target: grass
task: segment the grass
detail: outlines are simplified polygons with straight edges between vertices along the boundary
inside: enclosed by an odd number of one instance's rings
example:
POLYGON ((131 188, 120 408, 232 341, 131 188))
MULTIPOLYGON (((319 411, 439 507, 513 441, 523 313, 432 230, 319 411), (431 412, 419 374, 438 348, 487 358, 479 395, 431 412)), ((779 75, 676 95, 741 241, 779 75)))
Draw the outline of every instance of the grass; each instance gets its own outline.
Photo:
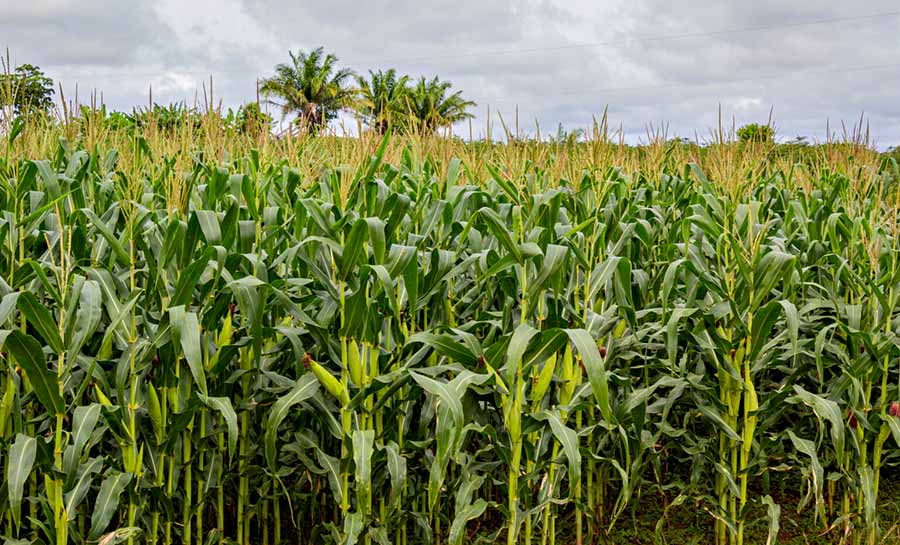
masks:
MULTIPOLYGON (((714 543, 710 536, 714 534, 712 520, 703 510, 701 505, 684 505, 666 510, 665 501, 658 496, 649 495, 634 505, 629 518, 609 533, 597 539, 598 543, 606 545, 634 544, 639 545, 657 545, 661 543, 706 545, 714 543)), ((841 527, 824 528, 820 525, 814 525, 807 513, 791 509, 802 500, 798 495, 783 491, 773 495, 776 502, 783 506, 777 543, 787 545, 804 545, 826 543, 839 543, 846 538, 841 527)), ((879 510, 881 515, 882 535, 878 543, 885 545, 894 545, 900 542, 900 487, 894 479, 883 491, 879 510)), ((750 526, 745 538, 750 543, 766 543, 768 532, 765 509, 761 507, 754 510, 748 517, 758 522, 750 526)))

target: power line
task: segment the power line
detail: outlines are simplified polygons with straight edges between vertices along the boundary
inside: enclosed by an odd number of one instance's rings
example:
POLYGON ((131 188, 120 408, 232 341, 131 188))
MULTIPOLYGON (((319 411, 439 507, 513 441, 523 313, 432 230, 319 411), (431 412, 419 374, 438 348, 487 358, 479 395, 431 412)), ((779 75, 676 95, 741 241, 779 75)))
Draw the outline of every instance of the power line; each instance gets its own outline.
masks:
MULTIPOLYGON (((669 41, 775 30, 779 29, 805 27, 895 17, 900 15, 900 10, 873 14, 754 26, 700 32, 626 38, 608 41, 525 48, 493 50, 441 55, 386 59, 352 59, 348 62, 355 64, 367 63, 376 65, 380 64, 406 62, 419 62, 506 55, 583 49, 632 43, 669 41)), ((190 75, 207 77, 218 75, 259 73, 259 69, 251 68, 237 69, 199 70, 143 71, 119 71, 104 73, 59 70, 68 77, 88 76, 101 77, 129 76, 157 78, 190 75)))
POLYGON ((622 92, 628 92, 677 88, 703 87, 715 85, 726 85, 758 81, 786 79, 798 76, 840 73, 849 73, 878 70, 892 68, 900 68, 900 63, 880 64, 850 67, 801 70, 785 74, 776 74, 700 82, 678 83, 669 83, 639 86, 598 88, 562 91, 532 95, 527 97, 513 98, 505 98, 489 101, 490 103, 515 102, 525 99, 542 98, 564 96, 577 96, 591 94, 612 94, 622 92))
POLYGON ((807 21, 725 29, 712 31, 626 38, 599 42, 590 42, 540 47, 495 50, 424 57, 395 58, 384 61, 379 61, 373 58, 351 60, 350 62, 366 62, 378 64, 386 62, 413 62, 487 56, 580 49, 632 43, 676 40, 765 31, 789 28, 825 25, 846 22, 894 17, 900 15, 900 11, 892 11, 874 14, 807 21))

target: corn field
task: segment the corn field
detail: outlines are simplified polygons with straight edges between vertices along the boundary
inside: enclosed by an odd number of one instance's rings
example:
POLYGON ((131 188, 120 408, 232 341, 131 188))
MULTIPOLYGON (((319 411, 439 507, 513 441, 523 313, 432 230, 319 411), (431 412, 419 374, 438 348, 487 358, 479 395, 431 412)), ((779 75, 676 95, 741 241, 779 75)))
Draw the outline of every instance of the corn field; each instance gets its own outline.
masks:
POLYGON ((651 501, 664 507, 654 534, 661 543, 676 512, 704 521, 704 544, 777 543, 783 513, 796 513, 829 542, 876 544, 887 536, 880 506, 900 460, 900 173, 896 162, 870 154, 815 157, 810 166, 741 157, 725 142, 698 157, 657 146, 622 165, 586 149, 504 147, 441 153, 396 136, 358 142, 351 160, 301 169, 296 157, 321 154, 311 140, 279 156, 268 143, 226 152, 212 139, 189 151, 140 135, 118 138, 39 132, 14 122, 5 136, 0 182, 0 456, 5 483, 0 491, 0 533, 11 543, 315 544, 378 545, 493 543, 539 545, 604 543, 651 501))

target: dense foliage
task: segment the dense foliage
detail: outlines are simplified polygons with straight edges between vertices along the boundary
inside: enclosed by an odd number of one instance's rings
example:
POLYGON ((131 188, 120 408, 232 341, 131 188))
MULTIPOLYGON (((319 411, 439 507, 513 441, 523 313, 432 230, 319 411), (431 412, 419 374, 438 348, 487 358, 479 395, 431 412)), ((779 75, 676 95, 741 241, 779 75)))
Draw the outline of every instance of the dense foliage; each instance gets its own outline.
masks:
POLYGON ((369 126, 381 133, 385 132, 392 123, 401 127, 410 105, 409 80, 408 76, 398 74, 394 68, 384 71, 370 71, 369 78, 357 76, 359 95, 356 108, 363 119, 369 126))
POLYGON ((773 127, 769 125, 765 125, 754 123, 741 126, 737 131, 737 135, 742 142, 763 143, 769 143, 774 141, 775 131, 773 127))
POLYGON ((16 114, 27 115, 37 112, 45 112, 52 107, 54 94, 53 81, 43 73, 39 67, 29 64, 24 64, 16 67, 11 73, 0 73, 0 106, 11 106, 16 114))
POLYGON ((281 63, 275 67, 275 75, 261 80, 260 91, 282 110, 284 115, 295 114, 297 122, 312 130, 319 130, 336 117, 339 111, 351 105, 354 93, 348 84, 354 75, 350 69, 337 67, 337 56, 326 52, 320 47, 309 52, 300 51, 296 54, 289 51, 290 63, 281 63))
POLYGON ((336 56, 320 47, 309 52, 289 52, 291 62, 276 65, 275 75, 262 80, 260 91, 286 115, 295 115, 295 123, 306 130, 317 132, 323 128, 343 110, 354 113, 370 127, 381 134, 390 127, 409 132, 431 132, 439 128, 449 128, 455 123, 473 117, 468 110, 476 104, 463 98, 461 91, 451 92, 452 84, 435 76, 430 80, 423 77, 413 83, 409 76, 400 74, 394 69, 370 71, 369 78, 356 75, 348 68, 338 68, 336 56), (354 78, 358 85, 354 88, 347 83, 354 78))
POLYGON ((461 91, 451 92, 451 83, 435 77, 428 79, 423 76, 419 78, 409 91, 407 117, 407 125, 416 130, 432 131, 441 127, 449 127, 456 123, 474 117, 468 110, 476 105, 475 102, 464 99, 461 91))
POLYGON ((723 143, 704 149, 694 162, 668 144, 616 157, 606 143, 565 146, 454 147, 452 141, 359 142, 306 140, 223 150, 211 128, 206 146, 155 129, 97 140, 89 123, 75 139, 28 129, 18 120, 10 128, 0 169, 0 459, 4 460, 0 534, 39 542, 256 543, 590 543, 615 530, 646 497, 662 498, 667 514, 690 505, 710 519, 709 539, 719 544, 776 538, 781 510, 800 510, 816 527, 873 544, 879 537, 881 476, 900 460, 898 181, 898 164, 860 149, 849 160, 837 146, 808 167, 784 169, 723 143), (309 169, 294 161, 326 155, 343 160, 309 169), (617 157, 639 167, 632 171, 607 165, 617 157))
MULTIPOLYGON (((109 110, 104 106, 97 107, 81 106, 77 116, 73 121, 83 130, 89 126, 101 129, 105 132, 128 133, 133 135, 149 129, 171 135, 189 132, 195 133, 208 132, 212 126, 219 130, 248 135, 255 138, 269 133, 273 125, 273 119, 254 102, 244 104, 235 110, 230 108, 225 112, 210 109, 204 112, 196 108, 191 108, 182 102, 165 105, 155 104, 151 107, 136 107, 129 113, 109 110)), ((56 123, 52 119, 45 123, 51 130, 56 123)))

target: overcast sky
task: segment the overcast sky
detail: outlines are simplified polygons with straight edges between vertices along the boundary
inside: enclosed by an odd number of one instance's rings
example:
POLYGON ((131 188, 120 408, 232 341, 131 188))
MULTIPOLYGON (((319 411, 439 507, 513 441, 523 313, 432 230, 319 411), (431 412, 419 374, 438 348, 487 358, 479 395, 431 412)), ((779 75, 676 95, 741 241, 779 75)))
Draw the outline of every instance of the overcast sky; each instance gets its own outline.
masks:
MULTIPOLYGON (((212 74, 216 97, 229 107, 255 99, 256 78, 271 74, 273 65, 286 59, 288 50, 307 49, 322 45, 355 71, 394 67, 413 76, 438 74, 478 103, 473 129, 477 137, 485 132, 486 111, 501 112, 509 124, 518 105, 520 127, 533 129, 536 120, 543 132, 584 127, 608 105, 611 124, 623 127, 629 141, 644 139, 647 123, 668 123, 670 135, 706 137, 716 122, 719 104, 727 122, 766 121, 772 108, 780 138, 824 138, 826 121, 839 131, 841 120, 850 125, 864 112, 880 148, 900 144, 900 5, 894 0, 868 0, 863 2, 791 0, 685 0, 670 2, 643 0, 547 0, 543 1, 451 0, 352 1, 346 0, 154 0, 0 0, 0 45, 9 48, 13 63, 35 63, 63 85, 70 98, 77 84, 82 102, 93 88, 101 92, 108 107, 127 110, 147 103, 151 83, 155 102, 194 101, 212 74)), ((456 131, 468 135, 465 124, 456 131)))

